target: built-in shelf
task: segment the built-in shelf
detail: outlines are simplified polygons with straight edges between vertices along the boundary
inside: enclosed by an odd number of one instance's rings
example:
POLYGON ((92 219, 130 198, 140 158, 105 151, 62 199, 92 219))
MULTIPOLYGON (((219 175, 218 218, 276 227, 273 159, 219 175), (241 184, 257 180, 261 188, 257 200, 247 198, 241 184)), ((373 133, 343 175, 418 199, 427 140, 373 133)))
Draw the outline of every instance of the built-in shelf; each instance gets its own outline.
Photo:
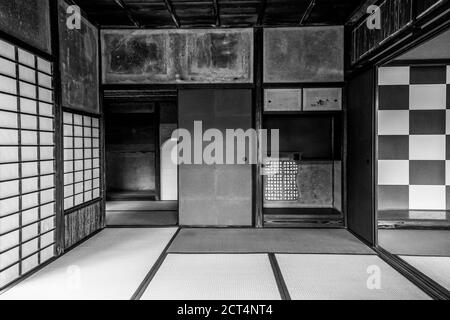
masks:
POLYGON ((264 212, 266 215, 277 216, 301 216, 305 218, 311 217, 324 216, 330 217, 334 218, 343 216, 341 212, 334 208, 320 208, 306 207, 304 208, 264 208, 264 212))
POLYGON ((338 116, 342 114, 343 113, 342 109, 337 111, 265 111, 264 110, 263 115, 268 116, 293 116, 291 115, 298 116, 338 116))

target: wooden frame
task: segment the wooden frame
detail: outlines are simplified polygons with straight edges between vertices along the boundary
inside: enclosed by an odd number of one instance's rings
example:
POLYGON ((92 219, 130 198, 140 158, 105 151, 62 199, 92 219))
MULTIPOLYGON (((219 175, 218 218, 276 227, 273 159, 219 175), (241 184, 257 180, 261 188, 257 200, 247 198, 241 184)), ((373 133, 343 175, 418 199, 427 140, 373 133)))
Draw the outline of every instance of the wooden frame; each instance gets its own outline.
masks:
MULTIPOLYGON (((100 99, 102 93, 99 89, 99 100, 100 114, 93 113, 93 114, 81 111, 65 108, 62 103, 62 89, 60 63, 59 8, 59 0, 50 0, 51 33, 54 68, 55 111, 56 149, 56 153, 57 175, 56 173, 57 189, 56 197, 57 205, 57 217, 56 221, 57 237, 57 256, 63 254, 68 248, 65 247, 65 216, 79 210, 89 206, 97 202, 101 202, 102 214, 103 221, 105 220, 105 201, 103 192, 105 180, 104 173, 105 164, 104 155, 104 125, 102 99, 100 99), (64 163, 63 116, 64 110, 78 114, 91 116, 99 118, 100 126, 100 158, 101 170, 100 168, 101 197, 93 201, 90 201, 79 206, 72 208, 66 212, 64 210, 64 168, 62 164, 64 163)), ((73 0, 66 0, 67 3, 73 4, 73 0)), ((82 12, 82 16, 86 17, 86 13, 82 12)), ((102 68, 99 62, 98 67, 102 68)), ((100 68, 97 72, 101 72, 100 68)), ((88 18, 85 18, 91 23, 88 18)), ((100 31, 98 29, 98 36, 100 31)))
MULTIPOLYGON (((365 64, 376 63, 386 57, 395 53, 400 50, 406 51, 415 46, 414 43, 420 38, 427 35, 432 30, 443 25, 450 25, 450 4, 449 0, 443 0, 436 5, 431 7, 428 11, 420 14, 417 11, 417 2, 422 0, 412 0, 412 4, 411 9, 412 13, 412 21, 394 34, 384 40, 377 46, 373 48, 363 56, 355 58, 353 51, 354 42, 350 42, 347 47, 351 56, 350 63, 353 70, 364 68, 365 64)), ((363 16, 355 25, 359 25, 365 22, 366 16, 363 16)), ((350 38, 354 30, 353 28, 349 33, 350 38)), ((386 0, 378 0, 378 4, 386 0)))
MULTIPOLYGON (((162 90, 203 89, 252 89, 253 94, 254 130, 262 129, 263 112, 264 102, 264 89, 289 88, 345 88, 345 82, 322 82, 288 83, 265 83, 263 78, 264 74, 264 54, 263 50, 264 44, 264 27, 253 27, 253 41, 254 45, 253 52, 253 81, 250 83, 184 83, 178 84, 174 83, 154 84, 107 84, 101 83, 101 92, 110 91, 135 90, 162 90)), ((254 165, 253 174, 253 198, 254 204, 252 222, 253 220, 253 227, 260 228, 264 228, 263 205, 263 180, 261 174, 262 170, 261 165, 254 165)), ((343 214, 345 222, 345 192, 343 188, 342 198, 343 198, 343 214)), ((340 114, 344 111, 335 111, 333 112, 320 112, 320 114, 340 114)), ((345 168, 342 172, 342 182, 344 186, 345 168)), ((343 92, 343 107, 346 100, 344 90, 343 92)), ((345 166, 344 158, 341 165, 345 166)), ((99 50, 103 53, 103 47, 99 50)), ((260 158, 260 151, 257 152, 260 158)), ((126 28, 117 28, 120 29, 128 29, 126 28)), ((306 113, 311 115, 311 112, 306 113)))
MULTIPOLYGON (((374 68, 375 83, 375 105, 373 117, 375 131, 374 134, 374 182, 373 180, 375 193, 373 206, 374 208, 374 225, 376 229, 374 234, 375 246, 377 252, 381 258, 393 266, 425 292, 435 299, 440 300, 446 300, 450 299, 450 295, 448 291, 438 283, 430 278, 422 272, 408 263, 397 255, 391 253, 382 247, 379 242, 378 231, 379 214, 378 205, 378 158, 378 140, 379 138, 377 129, 378 125, 379 92, 378 77, 378 69, 386 64, 385 59, 375 64, 374 68)), ((392 59, 400 55, 406 51, 404 50, 399 50, 388 58, 392 59)), ((401 65, 406 65, 407 61, 399 61, 394 63, 396 66, 401 65)), ((426 39, 431 39, 434 33, 430 33, 422 42, 426 42, 426 39)))
MULTIPOLYGON (((448 1, 444 0, 440 5, 435 6, 415 19, 413 24, 378 48, 363 60, 359 61, 347 75, 347 77, 352 77, 365 70, 373 68, 373 72, 375 91, 375 95, 373 99, 374 106, 372 115, 374 128, 377 128, 378 87, 377 74, 376 70, 383 65, 396 66, 403 65, 409 61, 396 61, 390 64, 390 61, 432 38, 444 31, 450 29, 450 10, 448 1)), ((398 257, 390 253, 380 246, 378 239, 378 217, 377 164, 378 160, 377 143, 378 138, 376 132, 372 132, 373 146, 373 162, 372 174, 373 176, 372 187, 375 193, 372 205, 373 209, 372 217, 375 230, 373 236, 374 243, 369 243, 356 234, 349 230, 351 232, 362 241, 373 248, 381 258, 434 299, 441 300, 446 300, 450 299, 448 291, 430 278, 398 257)), ((449 62, 445 60, 433 60, 426 63, 429 64, 449 62)))
MULTIPOLYGON (((135 99, 134 95, 139 95, 139 90, 134 90, 127 92, 124 90, 108 90, 114 92, 118 96, 116 101, 122 103, 125 96, 119 95, 123 92, 126 96, 127 101, 131 100, 134 102, 138 101, 145 103, 154 103, 154 109, 152 113, 154 117, 154 129, 151 133, 155 136, 155 167, 154 165, 155 172, 155 201, 159 201, 161 197, 161 174, 160 169, 161 163, 160 157, 161 153, 160 136, 160 129, 161 121, 160 117, 161 111, 161 102, 157 98, 153 98, 147 99, 145 97, 141 97, 137 96, 135 99)), ((107 98, 103 98, 103 102, 108 101, 114 102, 112 96, 107 98)), ((169 95, 172 93, 168 90, 167 93, 169 95)), ((106 165, 104 171, 106 176, 106 165)), ((105 188, 105 194, 107 191, 106 186, 105 188)), ((105 137, 104 138, 106 139, 106 133, 104 133, 105 137)), ((126 113, 125 111, 120 113, 126 113)), ((106 122, 106 115, 105 117, 104 117, 106 122)), ((106 154, 106 150, 104 153, 106 154)))
MULTIPOLYGON (((36 87, 36 98, 24 97, 35 102, 40 101, 38 93, 39 88, 50 90, 49 88, 40 85, 38 79, 38 72, 44 74, 53 78, 53 85, 52 89, 53 97, 53 102, 45 102, 52 105, 53 111, 53 117, 40 115, 38 111, 34 116, 52 119, 53 123, 53 131, 41 130, 39 123, 34 130, 38 133, 41 132, 53 133, 54 140, 52 145, 47 147, 54 147, 54 154, 52 158, 43 160, 54 162, 53 172, 54 178, 54 187, 50 188, 41 188, 39 181, 41 175, 40 166, 38 166, 38 175, 26 178, 34 178, 38 179, 38 190, 28 193, 22 193, 18 195, 19 201, 19 215, 22 210, 21 200, 23 195, 39 192, 37 199, 38 205, 28 209, 38 209, 38 220, 29 224, 30 225, 41 222, 52 217, 55 219, 54 227, 50 230, 41 233, 40 227, 36 227, 38 235, 27 240, 26 242, 38 239, 38 247, 37 251, 24 258, 19 251, 19 260, 14 264, 19 264, 19 273, 20 277, 6 286, 9 287, 20 281, 25 277, 41 269, 60 255, 60 236, 61 232, 60 223, 60 209, 58 205, 60 199, 58 194, 59 190, 58 162, 57 161, 60 147, 58 141, 58 87, 57 85, 59 76, 57 58, 54 53, 53 49, 55 45, 52 41, 52 48, 53 54, 48 53, 6 33, 0 31, 0 38, 15 47, 15 68, 17 88, 19 88, 19 81, 36 87), (34 63, 33 70, 35 79, 33 83, 27 81, 19 78, 19 66, 23 64, 19 63, 18 54, 19 49, 26 51, 33 55, 34 63), (54 245, 54 257, 41 264, 40 256, 38 259, 38 265, 25 273, 22 273, 21 263, 25 258, 33 256, 38 253, 54 245), (48 74, 44 71, 38 70, 37 59, 41 58, 52 64, 52 74, 48 74), (54 204, 54 214, 45 218, 41 218, 41 213, 40 206, 54 204), (48 191, 54 189, 54 198, 52 202, 41 203, 41 191, 48 191), (40 237, 54 231, 54 238, 51 244, 45 247, 41 247, 40 237)), ((49 37, 52 38, 54 32, 52 14, 52 2, 50 2, 49 13, 51 27, 49 37)), ((19 219, 19 228, 8 232, 20 231, 24 226, 20 217, 19 219)), ((30 147, 40 147, 46 145, 40 145, 40 135, 37 134, 37 144, 30 147)), ((19 153, 18 164, 30 161, 22 161, 20 151, 19 153)), ((19 134, 17 148, 21 148, 21 138, 19 134)), ((19 245, 7 249, 11 250, 16 247, 20 247, 23 242, 19 238, 19 245)), ((17 90, 18 108, 20 105, 20 99, 19 90, 17 90)), ((38 162, 40 162, 40 149, 38 148, 37 153, 38 162)), ((18 120, 18 125, 17 130, 21 130, 21 120, 18 120)), ((19 164, 19 179, 23 179, 21 176, 21 167, 19 164)), ((20 108, 14 113, 22 114, 20 108)), ((5 270, 12 266, 6 266, 5 270)), ((19 182, 19 189, 22 182, 19 182)))

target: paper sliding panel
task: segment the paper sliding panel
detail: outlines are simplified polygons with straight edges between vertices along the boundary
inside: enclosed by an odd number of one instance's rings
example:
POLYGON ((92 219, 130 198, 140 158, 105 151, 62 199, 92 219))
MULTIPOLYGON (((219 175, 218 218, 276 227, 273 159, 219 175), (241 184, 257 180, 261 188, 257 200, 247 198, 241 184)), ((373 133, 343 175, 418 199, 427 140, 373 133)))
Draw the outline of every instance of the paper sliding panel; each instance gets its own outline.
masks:
POLYGON ((15 47, 12 45, 4 41, 0 40, 0 56, 13 60, 15 60, 15 47))
POLYGON ((0 92, 0 110, 15 111, 17 111, 17 97, 16 97, 12 95, 5 94, 0 92))
POLYGON ((18 213, 10 215, 0 218, 0 234, 4 235, 10 232, 14 231, 20 227, 20 217, 18 213))
POLYGON ((0 181, 10 180, 19 178, 19 166, 16 162, 15 164, 0 164, 0 181))
POLYGON ((20 274, 19 268, 18 264, 16 264, 11 267, 4 270, 0 272, 0 288, 4 287, 18 278, 19 278, 20 274))
POLYGON ((54 232, 55 206, 55 147, 54 114, 52 83, 52 64, 28 52, 0 40, 0 204, 0 289, 54 256, 55 236, 54 232))
MULTIPOLYGON (((9 198, 1 200, 0 201, 0 218, 8 216, 19 211, 19 201, 20 201, 19 197, 15 197, 13 198, 9 198)), ((3 225, 4 224, 0 225, 0 231, 3 225)))
POLYGON ((16 76, 16 67, 15 63, 10 61, 6 59, 0 58, 0 74, 9 76, 14 77, 16 76))
POLYGON ((5 252, 19 245, 20 243, 20 236, 19 231, 15 231, 6 234, 2 236, 0 236, 0 252, 5 252))
POLYGON ((4 145, 18 145, 19 138, 18 131, 15 129, 1 129, 0 127, 0 140, 3 146, 4 145))
POLYGON ((38 266, 39 264, 39 256, 38 254, 34 254, 36 255, 29 256, 23 260, 22 265, 22 273, 24 273, 24 274, 32 270, 38 266))
POLYGON ((64 119, 64 158, 65 162, 64 191, 64 208, 67 210, 100 197, 100 191, 96 189, 95 184, 99 187, 100 183, 95 180, 100 178, 100 151, 99 147, 100 131, 99 119, 88 116, 83 116, 73 113, 65 112, 63 117, 64 119))
MULTIPOLYGON (((17 114, 12 112, 0 111, 0 127, 5 128, 17 128, 18 126, 18 121, 17 114)), ((0 77, 0 81, 1 83, 1 79, 0 77)))
POLYGON ((20 260, 20 251, 18 247, 17 247, 0 254, 0 269, 2 269, 7 268, 16 263, 20 260))
POLYGON ((0 75, 0 92, 4 93, 13 94, 15 95, 17 93, 17 89, 16 82, 15 80, 9 77, 4 76, 0 75))

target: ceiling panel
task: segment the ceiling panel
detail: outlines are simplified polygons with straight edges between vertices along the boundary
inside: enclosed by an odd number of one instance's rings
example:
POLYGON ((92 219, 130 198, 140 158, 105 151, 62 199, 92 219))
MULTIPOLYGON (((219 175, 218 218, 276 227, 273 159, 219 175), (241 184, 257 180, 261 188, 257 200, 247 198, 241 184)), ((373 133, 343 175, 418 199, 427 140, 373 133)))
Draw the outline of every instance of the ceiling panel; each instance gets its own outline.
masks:
POLYGON ((328 24, 342 24, 342 21, 346 21, 350 16, 356 8, 358 8, 362 1, 356 0, 316 0, 315 5, 312 9, 309 15, 304 22, 306 24, 324 24, 325 21, 328 24))
POLYGON ((170 28, 215 27, 252 27, 257 25, 272 26, 328 25, 345 24, 353 11, 363 4, 364 0, 74 0, 93 21, 104 27, 170 28))

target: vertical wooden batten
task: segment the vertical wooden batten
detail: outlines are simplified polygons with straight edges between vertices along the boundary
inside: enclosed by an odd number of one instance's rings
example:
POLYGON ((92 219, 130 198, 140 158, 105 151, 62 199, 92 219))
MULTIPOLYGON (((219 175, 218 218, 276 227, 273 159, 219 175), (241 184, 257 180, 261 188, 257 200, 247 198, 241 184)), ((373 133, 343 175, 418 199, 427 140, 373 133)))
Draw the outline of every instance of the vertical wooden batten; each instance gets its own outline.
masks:
MULTIPOLYGON (((255 128, 257 131, 262 129, 264 95, 263 80, 263 43, 264 39, 263 28, 254 28, 254 82, 255 86, 254 93, 254 101, 255 111, 254 109, 255 128)), ((254 226, 257 228, 264 228, 263 205, 263 190, 262 161, 262 155, 261 136, 259 133, 257 149, 258 157, 258 162, 254 171, 254 191, 253 189, 255 203, 254 210, 254 226)))
POLYGON ((97 27, 98 29, 98 47, 99 61, 98 66, 99 70, 98 74, 99 78, 99 92, 100 126, 100 157, 101 167, 100 171, 101 183, 101 190, 100 194, 102 198, 101 205, 101 216, 102 220, 100 228, 106 228, 106 184, 107 186, 106 177, 106 136, 104 102, 104 91, 102 88, 102 49, 101 32, 101 28, 97 27))
POLYGON ((156 135, 155 144, 155 182, 156 200, 161 200, 161 152, 160 137, 161 115, 161 103, 157 103, 156 105, 155 114, 155 137, 156 135))
POLYGON ((56 189, 56 254, 59 255, 63 253, 65 247, 64 243, 65 233, 64 211, 63 207, 64 199, 64 172, 63 127, 62 96, 62 91, 60 67, 60 54, 59 31, 59 15, 58 0, 52 0, 50 4, 51 38, 52 42, 54 77, 54 97, 55 119, 55 141, 56 189))

